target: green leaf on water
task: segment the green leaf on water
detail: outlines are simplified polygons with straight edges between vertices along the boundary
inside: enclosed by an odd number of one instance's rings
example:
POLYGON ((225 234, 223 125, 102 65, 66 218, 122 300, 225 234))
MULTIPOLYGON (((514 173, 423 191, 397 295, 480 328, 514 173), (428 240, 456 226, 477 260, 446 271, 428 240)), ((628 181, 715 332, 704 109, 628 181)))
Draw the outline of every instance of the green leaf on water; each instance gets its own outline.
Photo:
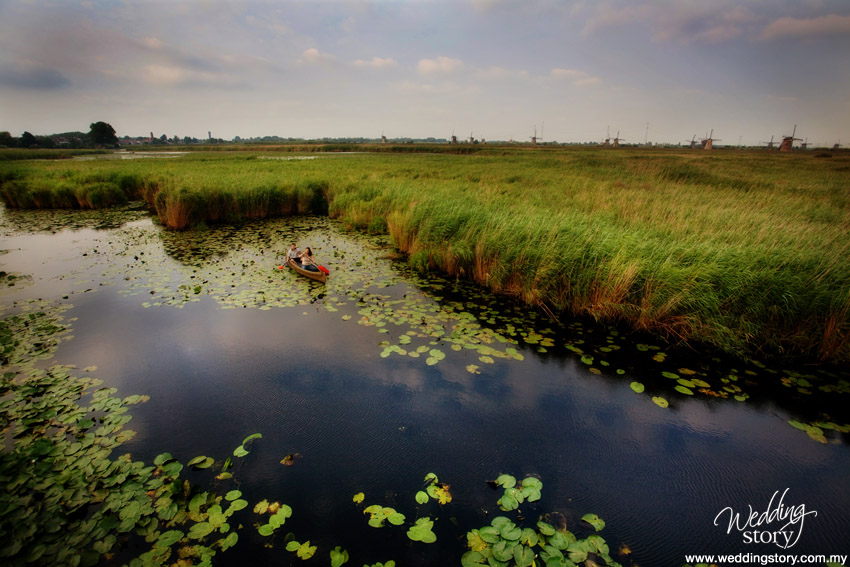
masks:
POLYGON ((198 456, 188 461, 187 466, 193 467, 197 469, 205 469, 210 467, 214 463, 214 459, 211 457, 202 456, 198 456))
POLYGON ((661 373, 663 377, 671 379, 677 380, 681 377, 679 375, 672 372, 666 371, 665 371, 661 373))
POLYGON ((253 439, 258 439, 262 438, 262 434, 260 433, 255 433, 250 435, 243 440, 242 445, 244 445, 249 442, 255 440, 253 439))
POLYGON ((348 551, 344 549, 339 546, 330 551, 331 567, 340 567, 344 564, 349 561, 349 555, 348 551))
POLYGON ((431 519, 426 517, 417 519, 415 524, 406 532, 409 538, 414 541, 420 541, 424 543, 433 543, 437 539, 432 530, 434 523, 431 519))
POLYGON ((429 501, 429 497, 427 493, 423 491, 418 491, 415 496, 415 499, 418 504, 425 504, 429 501))
POLYGON ((589 514, 585 514, 582 518, 582 520, 592 525, 596 531, 601 531, 605 526, 605 522, 595 514, 589 514))
POLYGON ((516 479, 514 476, 507 474, 503 474, 496 478, 496 484, 505 488, 513 488, 516 484, 516 479))
POLYGON ((221 540, 221 549, 223 552, 237 544, 238 536, 237 532, 232 532, 223 540, 221 540))
POLYGON ((165 532, 161 534, 156 541, 155 545, 159 547, 167 548, 172 546, 175 543, 184 537, 184 533, 179 530, 171 530, 165 532))
POLYGON ((188 537, 194 539, 201 539, 206 536, 210 534, 215 528, 215 526, 208 522, 202 522, 195 524, 191 527, 189 532, 188 537))
POLYGON ((652 401, 657 405, 663 408, 667 408, 669 404, 669 403, 665 398, 656 396, 652 398, 652 401))
POLYGON ((645 386, 641 383, 635 381, 630 384, 631 389, 637 393, 641 393, 645 391, 645 386))
POLYGON ((682 385, 676 385, 674 389, 679 392, 686 395, 694 395, 694 392, 690 389, 682 385))

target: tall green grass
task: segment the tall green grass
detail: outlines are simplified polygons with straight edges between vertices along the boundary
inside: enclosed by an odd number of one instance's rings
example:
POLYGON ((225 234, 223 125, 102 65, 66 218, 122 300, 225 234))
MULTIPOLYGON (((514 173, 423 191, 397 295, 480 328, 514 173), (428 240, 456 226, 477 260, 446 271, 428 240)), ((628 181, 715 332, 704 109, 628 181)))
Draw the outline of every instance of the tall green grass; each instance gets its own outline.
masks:
POLYGON ((472 155, 331 155, 312 160, 275 160, 270 152, 194 154, 175 160, 29 163, 0 168, 0 192, 8 206, 90 206, 109 202, 117 186, 127 199, 144 198, 167 228, 182 229, 200 223, 309 213, 328 214, 364 231, 387 232, 415 266, 472 279, 498 292, 509 294, 553 313, 568 312, 619 322, 684 341, 702 341, 741 355, 799 355, 850 361, 850 191, 847 184, 850 156, 816 159, 809 154, 778 155, 761 152, 718 152, 582 149, 530 151, 491 148, 472 155))

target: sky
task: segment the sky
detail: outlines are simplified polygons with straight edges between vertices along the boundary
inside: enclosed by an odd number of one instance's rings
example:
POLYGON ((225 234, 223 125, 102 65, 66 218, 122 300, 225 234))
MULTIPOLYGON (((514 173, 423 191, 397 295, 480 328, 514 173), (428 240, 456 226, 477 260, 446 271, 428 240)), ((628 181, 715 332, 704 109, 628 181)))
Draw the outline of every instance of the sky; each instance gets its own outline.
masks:
POLYGON ((609 0, 589 1, 549 0, 313 0, 309 1, 135 0, 0 0, 0 128, 15 136, 89 130, 91 122, 108 121, 119 135, 219 138, 274 136, 313 139, 327 137, 449 138, 528 141, 535 133, 546 142, 596 142, 617 134, 627 143, 683 143, 712 133, 718 145, 754 145, 792 133, 817 145, 850 144, 850 0, 609 0))

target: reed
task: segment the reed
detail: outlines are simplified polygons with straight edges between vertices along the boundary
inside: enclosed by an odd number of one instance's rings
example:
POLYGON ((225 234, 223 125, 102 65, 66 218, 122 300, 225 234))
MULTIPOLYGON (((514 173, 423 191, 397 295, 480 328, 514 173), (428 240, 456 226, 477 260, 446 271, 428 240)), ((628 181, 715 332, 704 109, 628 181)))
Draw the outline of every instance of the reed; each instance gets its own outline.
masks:
POLYGON ((806 153, 726 152, 576 149, 539 151, 484 147, 472 155, 434 154, 390 154, 324 155, 314 160, 291 160, 285 151, 196 153, 177 160, 58 162, 17 162, 0 168, 0 192, 8 207, 101 207, 121 196, 144 199, 167 228, 184 229, 199 223, 263 218, 293 214, 327 214, 364 231, 388 233, 414 266, 464 277, 554 313, 565 311, 628 324, 679 340, 705 342, 737 354, 803 355, 850 361, 850 195, 847 191, 848 154, 820 160, 806 153))

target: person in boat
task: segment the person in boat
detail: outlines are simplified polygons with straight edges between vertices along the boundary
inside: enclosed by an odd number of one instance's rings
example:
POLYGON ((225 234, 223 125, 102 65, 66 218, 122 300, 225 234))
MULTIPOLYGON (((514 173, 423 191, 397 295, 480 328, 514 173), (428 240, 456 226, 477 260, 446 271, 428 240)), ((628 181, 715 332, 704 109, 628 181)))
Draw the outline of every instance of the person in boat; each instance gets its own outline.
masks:
POLYGON ((301 262, 301 268, 308 270, 318 272, 319 270, 313 258, 312 251, 310 247, 306 247, 300 258, 301 262))
POLYGON ((296 264, 300 264, 301 260, 300 261, 301 252, 297 248, 296 244, 292 242, 291 247, 287 253, 287 260, 294 260, 296 264))

